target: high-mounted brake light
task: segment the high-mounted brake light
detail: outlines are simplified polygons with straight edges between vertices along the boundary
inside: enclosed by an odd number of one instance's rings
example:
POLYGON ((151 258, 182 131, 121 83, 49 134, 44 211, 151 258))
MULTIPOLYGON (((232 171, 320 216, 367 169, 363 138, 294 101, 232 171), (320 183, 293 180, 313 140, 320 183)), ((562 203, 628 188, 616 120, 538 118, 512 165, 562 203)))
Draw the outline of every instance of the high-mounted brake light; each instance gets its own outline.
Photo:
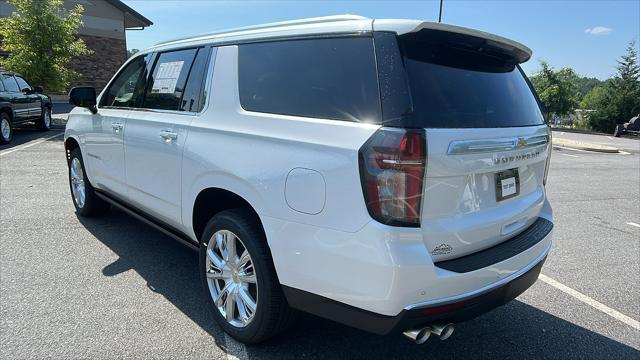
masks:
POLYGON ((414 130, 394 128, 381 128, 361 147, 359 154, 360 170, 364 196, 369 213, 376 220, 387 225, 416 227, 420 225, 423 183, 426 163, 426 143, 424 130, 414 130))

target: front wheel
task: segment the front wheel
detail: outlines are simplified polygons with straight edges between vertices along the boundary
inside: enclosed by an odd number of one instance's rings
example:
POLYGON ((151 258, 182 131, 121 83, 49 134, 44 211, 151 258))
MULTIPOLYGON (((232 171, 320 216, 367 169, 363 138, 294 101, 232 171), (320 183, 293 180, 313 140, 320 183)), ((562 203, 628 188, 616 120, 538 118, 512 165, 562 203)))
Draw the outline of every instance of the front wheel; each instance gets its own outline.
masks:
POLYGON ((77 214, 83 217, 91 217, 100 215, 106 212, 111 206, 96 195, 94 188, 90 183, 87 177, 80 149, 76 148, 71 151, 69 165, 69 182, 73 203, 77 214))
POLYGON ((42 110, 42 115, 41 117, 36 123, 37 128, 42 131, 49 131, 51 128, 52 119, 51 112, 51 108, 47 106, 44 106, 42 110))
POLYGON ((213 310, 215 320, 228 334, 239 341, 249 344, 262 342, 278 334, 288 327, 293 322, 293 311, 289 308, 279 283, 264 233, 255 214, 246 209, 234 209, 221 212, 209 221, 204 231, 200 247, 200 266, 201 278, 208 302, 213 310))

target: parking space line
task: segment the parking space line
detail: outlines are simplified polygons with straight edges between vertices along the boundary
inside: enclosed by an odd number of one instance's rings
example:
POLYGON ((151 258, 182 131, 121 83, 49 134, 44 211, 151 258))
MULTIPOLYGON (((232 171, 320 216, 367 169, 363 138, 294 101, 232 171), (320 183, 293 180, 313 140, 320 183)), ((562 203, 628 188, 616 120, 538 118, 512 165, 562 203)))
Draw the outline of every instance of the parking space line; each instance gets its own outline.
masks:
POLYGON ((637 330, 640 330, 640 322, 609 307, 584 294, 581 293, 543 274, 539 274, 539 279, 557 289, 600 311, 605 313, 613 318, 626 324, 637 330))
POLYGON ((632 226, 640 228, 640 224, 639 224, 632 222, 627 222, 627 224, 632 226))
POLYGON ((560 154, 562 155, 572 157, 580 157, 577 155, 563 153, 560 154))
POLYGON ((37 141, 29 143, 25 145, 14 148, 0 153, 0 156, 2 156, 21 150, 34 146, 48 140, 64 135, 64 132, 61 132, 61 133, 44 138, 41 139, 37 141))

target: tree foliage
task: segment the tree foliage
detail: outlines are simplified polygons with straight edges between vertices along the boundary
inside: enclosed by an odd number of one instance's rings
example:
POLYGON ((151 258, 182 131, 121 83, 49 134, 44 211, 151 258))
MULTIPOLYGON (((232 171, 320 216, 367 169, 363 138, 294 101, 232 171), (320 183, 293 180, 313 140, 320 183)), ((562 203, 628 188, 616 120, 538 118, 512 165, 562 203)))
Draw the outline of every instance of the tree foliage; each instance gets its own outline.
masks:
POLYGON ((80 75, 67 67, 72 58, 92 53, 86 46, 82 39, 77 38, 77 28, 82 25, 81 17, 84 10, 82 6, 78 4, 73 10, 67 11, 63 6, 63 0, 7 0, 16 8, 10 17, 3 19, 0 23, 0 34, 3 38, 2 48, 10 53, 7 59, 0 61, 0 66, 22 74, 34 84, 41 85, 52 90, 63 91, 80 75))
POLYGON ((548 117, 550 114, 561 115, 565 115, 573 111, 577 105, 577 101, 575 95, 577 87, 570 81, 578 76, 574 72, 571 68, 563 68, 558 71, 554 71, 547 62, 541 61, 541 70, 531 78, 532 83, 539 97, 545 108, 548 117))
POLYGON ((127 58, 130 58, 131 57, 140 51, 139 49, 134 49, 136 48, 127 50, 127 58))
POLYGON ((629 43, 625 54, 618 61, 617 72, 616 76, 608 81, 601 94, 594 95, 594 99, 590 99, 592 108, 596 110, 590 117, 591 127, 596 130, 608 132, 612 132, 616 125, 627 121, 632 117, 640 114, 640 66, 638 63, 638 54, 634 41, 629 43))

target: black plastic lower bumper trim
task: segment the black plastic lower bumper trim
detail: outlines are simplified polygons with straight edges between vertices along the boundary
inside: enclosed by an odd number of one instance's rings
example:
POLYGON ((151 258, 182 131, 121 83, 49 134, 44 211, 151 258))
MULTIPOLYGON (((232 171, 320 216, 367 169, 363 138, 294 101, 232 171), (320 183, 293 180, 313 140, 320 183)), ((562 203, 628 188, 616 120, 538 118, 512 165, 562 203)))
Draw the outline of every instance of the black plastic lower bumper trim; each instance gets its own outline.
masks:
POLYGON ((539 217, 536 221, 525 230, 519 234, 499 244, 481 251, 455 259, 438 262, 434 263, 437 267, 458 273, 464 273, 473 271, 484 268, 505 260, 521 253, 537 244, 541 241, 550 233, 553 228, 553 223, 546 219, 539 217))
POLYGON ((472 319, 514 299, 535 283, 546 259, 546 257, 528 271, 515 279, 499 287, 481 295, 458 302, 408 310, 404 310, 396 316, 387 316, 357 308, 325 297, 282 285, 283 290, 288 302, 291 307, 334 321, 366 331, 382 335, 394 332, 399 332, 436 323, 457 323, 472 319))

